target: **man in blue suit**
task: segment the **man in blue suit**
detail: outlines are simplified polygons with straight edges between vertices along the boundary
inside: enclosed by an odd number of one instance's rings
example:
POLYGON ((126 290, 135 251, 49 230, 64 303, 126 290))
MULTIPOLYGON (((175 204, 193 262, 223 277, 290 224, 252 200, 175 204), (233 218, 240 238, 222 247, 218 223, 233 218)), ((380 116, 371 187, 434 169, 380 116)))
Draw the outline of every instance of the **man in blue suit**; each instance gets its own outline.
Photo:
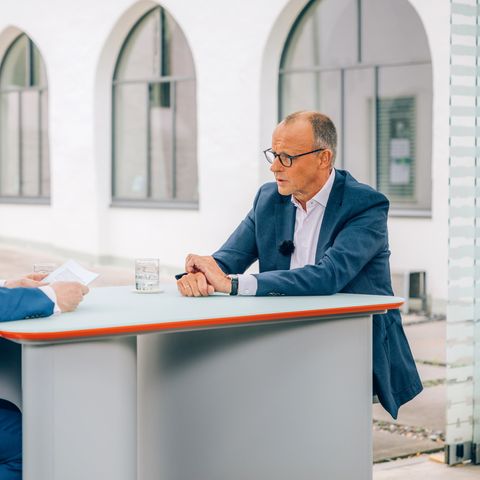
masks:
MULTIPOLYGON (((17 280, 0 281, 0 322, 24 319, 30 319, 49 316, 55 313, 66 312, 74 310, 82 300, 84 295, 88 292, 88 287, 75 282, 57 282, 50 285, 40 282, 46 275, 33 274, 27 277, 17 280)), ((21 414, 17 407, 8 401, 0 399, 0 480, 22 480, 22 445, 21 414)))
MULTIPOLYGON (((178 282, 178 290, 184 296, 205 296, 217 291, 233 295, 330 295, 339 292, 364 294, 393 295, 390 276, 387 222, 389 203, 385 196, 366 185, 359 183, 346 171, 333 169, 336 150, 337 136, 335 126, 329 118, 317 112, 298 112, 288 116, 275 129, 272 139, 272 147, 264 152, 277 182, 264 184, 257 193, 252 209, 226 242, 213 256, 188 255, 186 261, 186 274, 178 282), (257 259, 260 273, 251 275, 242 274, 257 259)), ((417 395, 423 389, 402 325, 399 309, 373 317, 373 393, 388 412, 396 419, 399 407, 417 395)))

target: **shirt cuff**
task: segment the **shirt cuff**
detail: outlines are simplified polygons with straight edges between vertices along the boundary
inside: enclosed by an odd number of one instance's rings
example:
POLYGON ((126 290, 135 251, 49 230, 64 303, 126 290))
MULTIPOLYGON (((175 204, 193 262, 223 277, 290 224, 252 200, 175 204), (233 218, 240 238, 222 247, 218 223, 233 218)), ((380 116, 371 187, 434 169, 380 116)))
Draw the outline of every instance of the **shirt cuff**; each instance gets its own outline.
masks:
POLYGON ((257 291, 258 283, 257 279, 254 275, 248 274, 238 274, 238 295, 245 296, 255 296, 257 291))
POLYGON ((53 313, 56 314, 61 313, 61 311, 57 303, 56 295, 55 292, 51 286, 43 286, 38 288, 54 303, 54 309, 53 313))
POLYGON ((5 285, 6 280, 0 279, 0 287, 4 287, 5 285))

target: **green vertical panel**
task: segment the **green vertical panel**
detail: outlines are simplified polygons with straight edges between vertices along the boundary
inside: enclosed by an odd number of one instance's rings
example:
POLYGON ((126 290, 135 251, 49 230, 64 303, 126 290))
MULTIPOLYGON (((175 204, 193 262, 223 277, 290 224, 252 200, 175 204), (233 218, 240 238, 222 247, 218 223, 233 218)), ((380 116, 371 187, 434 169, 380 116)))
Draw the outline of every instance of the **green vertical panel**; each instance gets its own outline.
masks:
POLYGON ((380 191, 386 194, 392 202, 415 202, 415 171, 416 163, 415 152, 416 140, 415 136, 416 132, 415 97, 399 97, 395 98, 378 98, 378 133, 379 137, 378 146, 377 184, 380 191))

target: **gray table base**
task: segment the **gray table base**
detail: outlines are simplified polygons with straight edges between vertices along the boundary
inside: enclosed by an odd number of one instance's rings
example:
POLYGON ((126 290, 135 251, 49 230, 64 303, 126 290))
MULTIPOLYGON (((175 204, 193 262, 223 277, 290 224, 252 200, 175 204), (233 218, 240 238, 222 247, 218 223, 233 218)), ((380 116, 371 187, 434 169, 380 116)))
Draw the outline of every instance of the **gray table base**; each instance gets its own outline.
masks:
POLYGON ((23 444, 24 480, 131 480, 136 478, 137 465, 136 461, 137 395, 136 337, 98 341, 37 346, 23 345, 22 350, 23 444))
POLYGON ((321 479, 370 480, 372 475, 371 428, 371 325, 369 316, 227 328, 47 345, 23 345, 22 368, 24 439, 24 480, 30 480, 239 480, 316 480, 321 479))

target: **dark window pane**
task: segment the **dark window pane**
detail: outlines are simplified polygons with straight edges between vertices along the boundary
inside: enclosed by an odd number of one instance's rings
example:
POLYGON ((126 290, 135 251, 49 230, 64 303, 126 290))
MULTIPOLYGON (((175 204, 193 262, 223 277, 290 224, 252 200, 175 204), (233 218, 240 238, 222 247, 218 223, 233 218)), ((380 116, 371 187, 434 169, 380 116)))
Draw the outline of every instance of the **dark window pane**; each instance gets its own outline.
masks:
POLYGON ((176 89, 176 147, 176 199, 183 201, 198 201, 198 178, 196 157, 197 147, 197 128, 196 115, 191 113, 196 111, 196 88, 195 83, 192 79, 191 81, 178 82, 176 89))
POLYGON ((283 74, 281 78, 282 92, 282 103, 281 116, 284 117, 290 113, 301 110, 318 110, 320 107, 320 89, 318 86, 318 81, 319 77, 318 73, 312 72, 295 73, 283 74))
POLYGON ((156 8, 144 17, 134 28, 123 47, 116 70, 115 79, 120 80, 145 79, 166 76, 194 76, 193 60, 189 46, 181 29, 169 14, 163 8, 156 8))
POLYGON ((41 137, 41 149, 42 181, 42 196, 50 197, 50 173, 49 150, 48 123, 48 95, 47 91, 43 91, 40 93, 41 111, 41 129, 40 133, 41 137))
POLYGON ((39 178, 40 174, 39 167, 39 102, 38 92, 34 91, 23 91, 21 97, 21 109, 22 167, 21 190, 23 196, 37 196, 40 194, 39 189, 39 178))
POLYGON ((135 199, 142 199, 147 197, 147 141, 148 89, 146 84, 120 85, 114 88, 115 112, 114 150, 115 154, 114 175, 114 192, 116 197, 135 199))
POLYGON ((170 15, 166 12, 166 24, 168 28, 168 33, 165 37, 167 41, 169 56, 170 59, 169 64, 171 75, 178 76, 194 76, 195 74, 193 58, 190 48, 183 32, 170 15))
MULTIPOLYGON (((342 114, 341 110, 342 80, 342 75, 340 70, 332 70, 334 71, 320 72, 290 73, 281 75, 282 93, 282 101, 281 116, 284 117, 290 113, 301 110, 313 110, 320 111, 329 116, 336 126, 339 138, 341 134, 341 124, 342 114)), ((336 166, 341 165, 342 154, 340 142, 337 148, 337 155, 336 166)))
POLYGON ((362 22, 363 62, 369 64, 373 63, 377 64, 422 61, 430 61, 430 55, 426 35, 421 20, 410 3, 405 0, 362 0, 362 22))
POLYGON ((432 74, 430 65, 417 65, 415 66, 391 67, 381 68, 379 74, 379 93, 378 118, 379 151, 377 171, 378 188, 390 198, 396 207, 429 209, 431 205, 431 163, 420 159, 430 159, 432 151, 432 74))
POLYGON ((32 85, 37 86, 43 86, 43 87, 47 85, 46 73, 44 64, 39 51, 37 47, 33 44, 32 55, 32 85))
POLYGON ((416 155, 415 148, 416 141, 415 106, 415 97, 394 97, 392 98, 380 98, 378 106, 379 161, 377 174, 379 181, 379 188, 393 200, 400 201, 415 202, 415 159, 416 155))
POLYGON ((323 0, 314 3, 302 17, 295 30, 291 35, 287 53, 282 67, 287 69, 320 66, 326 67, 351 65, 357 62, 357 24, 356 1, 350 0, 323 0))
POLYGON ((19 94, 16 92, 12 93, 4 93, 0 94, 0 109, 1 113, 0 122, 0 194, 6 196, 16 196, 20 194, 19 187, 20 180, 19 177, 19 94))
POLYGON ((374 168, 375 164, 375 82, 374 69, 363 69, 348 70, 345 75, 345 94, 344 141, 345 148, 343 154, 344 166, 357 180, 375 186, 374 168))
POLYGON ((152 168, 151 172, 152 176, 152 197, 156 200, 169 200, 173 199, 174 192, 173 181, 174 169, 173 160, 173 137, 172 133, 173 115, 173 109, 166 105, 170 105, 172 85, 168 84, 155 84, 151 86, 150 123, 151 158, 152 168))
POLYGON ((12 45, 7 52, 7 55, 4 60, 1 73, 0 85, 2 88, 11 87, 23 87, 28 85, 27 66, 27 55, 28 39, 25 35, 21 35, 12 45))
POLYGON ((342 84, 342 76, 341 71, 333 71, 319 74, 319 79, 318 83, 320 90, 320 104, 318 110, 329 116, 334 123, 337 129, 338 139, 336 165, 340 167, 342 164, 342 157, 343 153, 341 147, 341 135, 344 135, 341 131, 342 111, 341 112, 342 84))
POLYGON ((161 52, 160 45, 160 9, 156 9, 140 21, 129 36, 127 41, 122 48, 122 50, 117 67, 115 78, 121 80, 141 79, 154 77, 160 75, 160 56, 161 52))

